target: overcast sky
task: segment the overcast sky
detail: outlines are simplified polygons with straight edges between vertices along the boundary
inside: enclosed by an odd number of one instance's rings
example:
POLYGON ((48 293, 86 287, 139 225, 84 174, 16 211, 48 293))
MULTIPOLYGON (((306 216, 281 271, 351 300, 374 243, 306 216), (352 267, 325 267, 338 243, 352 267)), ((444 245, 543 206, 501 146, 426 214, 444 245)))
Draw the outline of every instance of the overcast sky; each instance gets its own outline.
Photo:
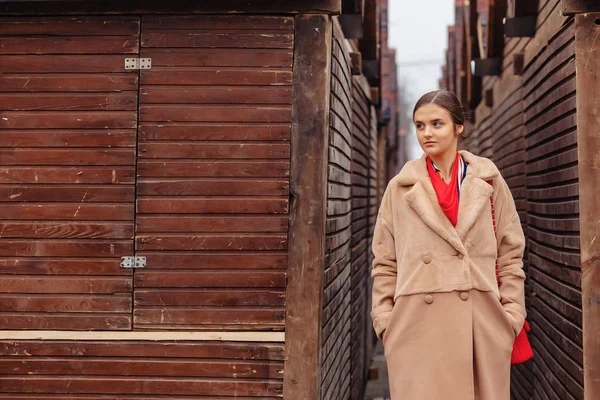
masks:
MULTIPOLYGON (((395 48, 400 81, 407 92, 411 112, 418 98, 426 92, 439 89, 438 80, 441 76, 441 67, 444 62, 445 49, 447 48, 447 27, 454 24, 454 0, 389 0, 389 40, 389 47, 395 48)), ((409 158, 417 158, 423 153, 415 139, 414 125, 412 126, 409 134, 412 142, 409 152, 409 158)))

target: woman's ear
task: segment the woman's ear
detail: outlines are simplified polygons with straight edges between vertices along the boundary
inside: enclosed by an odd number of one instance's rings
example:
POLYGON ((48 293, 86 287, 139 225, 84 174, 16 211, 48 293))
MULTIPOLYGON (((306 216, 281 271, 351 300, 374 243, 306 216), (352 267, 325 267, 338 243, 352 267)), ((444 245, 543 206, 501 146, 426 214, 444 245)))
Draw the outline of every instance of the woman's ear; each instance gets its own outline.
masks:
POLYGON ((462 133, 464 129, 464 125, 456 125, 456 136, 458 136, 462 133))

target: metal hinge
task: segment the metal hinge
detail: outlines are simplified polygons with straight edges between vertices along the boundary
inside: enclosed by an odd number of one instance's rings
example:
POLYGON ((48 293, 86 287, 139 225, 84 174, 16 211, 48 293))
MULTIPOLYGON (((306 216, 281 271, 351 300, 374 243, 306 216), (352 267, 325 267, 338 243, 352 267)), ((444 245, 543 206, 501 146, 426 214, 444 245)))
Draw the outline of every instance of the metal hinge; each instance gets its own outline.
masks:
POLYGON ((122 259, 120 266, 122 268, 144 268, 146 265, 146 257, 144 256, 132 257, 134 256, 128 256, 120 258, 122 259))
POLYGON ((125 58, 125 69, 131 69, 135 70, 142 69, 151 69, 151 58, 125 58))

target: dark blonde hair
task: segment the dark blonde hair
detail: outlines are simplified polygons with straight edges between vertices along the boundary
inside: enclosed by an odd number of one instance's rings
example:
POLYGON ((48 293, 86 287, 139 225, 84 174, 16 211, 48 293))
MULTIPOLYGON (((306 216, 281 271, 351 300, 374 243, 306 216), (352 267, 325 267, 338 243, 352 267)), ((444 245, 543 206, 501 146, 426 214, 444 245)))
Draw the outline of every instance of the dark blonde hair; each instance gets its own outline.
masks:
POLYGON ((465 114, 463 106, 458 99, 453 93, 446 90, 435 90, 437 91, 432 91, 425 94, 417 101, 413 111, 413 122, 416 111, 421 107, 427 104, 435 104, 445 109, 450 115, 454 124, 464 125, 465 119, 465 114))

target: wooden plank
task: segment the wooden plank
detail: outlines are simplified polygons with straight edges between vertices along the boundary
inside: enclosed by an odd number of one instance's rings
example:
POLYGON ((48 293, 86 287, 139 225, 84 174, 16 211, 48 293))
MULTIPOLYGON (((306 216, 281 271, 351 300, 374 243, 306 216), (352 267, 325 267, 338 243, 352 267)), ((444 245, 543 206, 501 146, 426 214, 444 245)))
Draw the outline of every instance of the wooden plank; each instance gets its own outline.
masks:
POLYGON ((197 306, 230 307, 258 306, 285 307, 285 289, 275 289, 271 288, 265 289, 256 289, 250 290, 246 288, 235 290, 231 288, 225 289, 212 289, 200 288, 196 290, 164 289, 136 290, 134 296, 135 305, 146 306, 197 306))
POLYGON ((223 271, 218 270, 210 271, 171 271, 167 274, 163 271, 156 270, 154 271, 137 271, 135 278, 135 286, 141 288, 285 288, 285 271, 261 271, 251 270, 237 271, 233 270, 223 271))
POLYGON ((285 250, 287 247, 287 236, 283 235, 253 234, 221 234, 211 233, 210 235, 196 234, 191 237, 189 235, 163 234, 156 234, 152 236, 140 235, 136 235, 136 250, 143 251, 169 250, 188 251, 221 250, 261 250, 265 251, 274 250, 285 250))
POLYGON ((156 308, 140 307, 136 307, 134 313, 134 322, 137 326, 152 325, 156 324, 173 326, 182 325, 188 326, 197 325, 216 325, 218 324, 229 325, 235 330, 237 324, 254 325, 260 328, 262 325, 283 327, 284 315, 284 309, 254 308, 247 307, 241 308, 229 308, 224 311, 221 307, 211 308, 206 307, 198 308, 184 308, 186 309, 160 307, 156 308))
POLYGON ((133 111, 74 111, 70 112, 64 111, 4 111, 0 120, 0 129, 49 129, 72 128, 77 129, 96 128, 100 127, 107 128, 137 128, 137 112, 133 111))
POLYGON ((75 202, 133 202, 134 198, 134 188, 130 186, 123 186, 111 185, 107 186, 77 185, 45 185, 41 184, 27 185, 18 185, 0 185, 0 202, 12 201, 27 202, 50 202, 54 201, 75 202))
POLYGON ((88 275, 131 275, 131 271, 120 268, 119 263, 114 259, 98 259, 82 258, 84 259, 70 258, 66 259, 45 257, 41 258, 32 257, 34 258, 19 257, 17 258, 4 258, 0 259, 0 273, 6 274, 25 275, 77 275, 81 276, 88 275))
POLYGON ((67 203, 4 203, 0 209, 0 219, 46 220, 85 220, 104 221, 108 220, 119 221, 132 221, 134 209, 132 204, 105 204, 75 203, 71 204, 67 203))
POLYGON ((136 110, 137 106, 137 93, 132 91, 125 91, 127 92, 103 94, 53 94, 39 93, 33 96, 29 93, 0 93, 0 107, 4 111, 10 110, 15 111, 59 110, 68 111, 94 111, 103 110, 107 111, 120 110, 136 110))
POLYGON ((562 11, 563 15, 572 15, 584 13, 591 13, 600 12, 600 5, 597 1, 593 0, 562 0, 562 11))
POLYGON ((250 125, 240 124, 196 123, 176 124, 172 123, 168 124, 160 124, 144 123, 140 125, 140 142, 152 140, 184 140, 189 141, 212 140, 220 140, 269 141, 289 140, 290 136, 291 125, 287 124, 254 124, 250 125))
MULTIPOLYGON (((244 142, 234 143, 224 143, 220 142, 214 143, 190 143, 186 142, 172 143, 162 143, 141 143, 139 147, 139 151, 142 158, 155 159, 201 159, 205 158, 216 159, 234 159, 238 158, 251 159, 256 158, 279 159, 289 159, 290 150, 288 143, 279 144, 265 143, 248 143, 244 142)), ((0 151, 0 157, 3 155, 0 151)))
POLYGON ((254 251, 242 252, 238 251, 218 252, 142 252, 138 253, 152 258, 152 262, 146 265, 146 272, 155 269, 168 270, 172 269, 175 270, 180 269, 191 270, 214 269, 225 270, 277 269, 286 270, 288 261, 286 252, 260 252, 254 251))
POLYGON ((137 35, 133 36, 71 36, 61 37, 51 33, 53 37, 38 37, 24 36, 0 37, 0 54, 2 55, 59 54, 129 54, 138 53, 139 40, 137 35))
POLYGON ((28 240, 6 239, 0 239, 0 257, 16 257, 20 256, 29 257, 34 257, 38 256, 45 257, 109 257, 130 255, 133 251, 133 245, 130 240, 124 240, 120 241, 114 240, 109 241, 87 240, 38 240, 34 241, 28 240))
POLYGON ((80 16, 76 17, 39 17, 33 18, 11 17, 0 17, 0 35, 4 36, 13 35, 29 36, 40 35, 71 36, 79 36, 77 35, 89 36, 93 35, 100 36, 105 36, 114 35, 118 36, 129 35, 137 35, 139 31, 139 20, 137 17, 129 18, 121 16, 116 17, 106 16, 84 17, 80 16))
POLYGON ((141 233, 163 232, 167 233, 172 232, 209 232, 213 233, 228 232, 287 232, 288 220, 287 216, 262 216, 258 217, 246 216, 234 216, 230 217, 222 216, 215 217, 205 216, 187 216, 183 218, 176 216, 145 216, 139 216, 136 220, 136 232, 141 233))
POLYGON ((0 86, 3 92, 34 92, 38 91, 51 92, 116 92, 128 90, 137 90, 138 74, 126 73, 96 74, 90 73, 66 74, 62 73, 50 74, 29 74, 16 73, 12 74, 0 74, 0 86))
POLYGON ((166 121, 170 122, 174 121, 227 122, 262 122, 266 123, 289 122, 291 118, 291 110, 289 106, 273 106, 269 107, 261 106, 241 106, 233 105, 229 106, 211 105, 195 105, 181 104, 176 106, 170 105, 141 105, 139 109, 139 115, 140 121, 166 121))
MULTIPOLYGON (((58 328, 77 330, 129 330, 131 326, 131 318, 130 314, 121 315, 101 314, 90 314, 68 313, 61 314, 39 313, 30 313, 24 314, 20 312, 15 314, 5 313, 0 313, 0 324, 5 327, 11 329, 60 329, 58 328)), ((0 386, 4 387, 2 382, 0 386)))
POLYGON ((600 97, 597 88, 600 72, 600 50, 595 42, 600 34, 600 27, 598 23, 600 13, 579 14, 575 18, 577 105, 577 138, 579 154, 578 160, 579 172, 579 193, 581 236, 581 257, 583 312, 584 380, 585 398, 600 398, 600 336, 596 333, 600 331, 600 262, 600 242, 595 241, 600 235, 600 217, 596 193, 600 187, 600 172, 597 167, 597 155, 600 145, 596 127, 600 124, 600 97))
POLYGON ((290 85, 292 82, 292 75, 288 70, 264 69, 244 69, 232 67, 225 67, 216 69, 212 67, 157 67, 150 70, 140 70, 141 79, 143 84, 160 85, 268 85, 290 85))
POLYGON ((179 214, 202 213, 243 213, 276 214, 287 213, 288 209, 288 198, 244 197, 237 198, 221 197, 208 197, 210 198, 200 197, 174 198, 170 198, 139 198, 137 201, 137 212, 145 214, 160 213, 158 214, 171 213, 179 214))
POLYGON ((122 73, 124 70, 124 55, 3 55, 0 59, 0 69, 5 73, 75 73, 83 71, 87 73, 122 73))
POLYGON ((105 375, 108 370, 114 370, 121 371, 121 376, 165 376, 167 370, 169 375, 185 377, 204 376, 239 378, 255 378, 278 379, 282 373, 282 366, 268 361, 257 361, 250 360, 246 361, 184 360, 152 360, 118 359, 111 358, 83 360, 76 358, 65 359, 61 358, 48 358, 38 359, 15 357, 8 359, 0 360, 0 367, 4 371, 9 371, 9 375, 86 375, 90 376, 99 375, 105 375))
POLYGON ((0 385, 6 393, 57 393, 62 394, 66 393, 73 394, 111 394, 115 395, 132 394, 159 394, 175 396, 180 395, 196 395, 200 393, 207 395, 218 396, 227 395, 231 396, 242 394, 261 397, 266 396, 280 396, 282 391, 281 382, 272 380, 265 381, 244 379, 231 380, 204 378, 159 378, 153 377, 149 378, 105 377, 86 377, 72 376, 67 381, 63 378, 49 376, 39 377, 16 377, 2 376, 0 380, 0 385))
POLYGON ((39 149, 41 148, 33 149, 22 148, 10 149, 0 148, 0 159, 3 165, 58 165, 62 166, 79 165, 97 165, 126 166, 135 164, 135 149, 110 149, 106 148, 92 149, 39 149))
POLYGON ((277 68, 291 68, 293 54, 291 49, 261 49, 257 48, 247 49, 229 48, 225 49, 209 48, 211 49, 196 48, 192 49, 180 48, 171 49, 159 48, 144 48, 140 51, 143 58, 147 57, 152 58, 152 67, 189 67, 193 66, 214 67, 237 67, 241 66, 254 67, 277 68))
POLYGON ((117 294, 110 296, 72 295, 39 294, 0 294, 0 301, 2 305, 3 312, 56 312, 79 313, 129 313, 131 309, 131 304, 132 300, 130 294, 117 294))
POLYGON ((134 181, 135 167, 101 167, 91 166, 69 167, 52 166, 50 167, 42 166, 44 167, 0 167, 0 183, 63 183, 76 184, 80 183, 93 184, 132 184, 134 181))
POLYGON ((222 30, 227 29, 268 31, 273 30, 294 31, 294 19, 291 17, 269 16, 236 15, 146 15, 142 19, 145 30, 157 31, 158 30, 175 31, 180 30, 188 32, 198 30, 222 30))
POLYGON ((321 15, 299 15, 295 20, 294 75, 294 94, 291 151, 289 254, 288 280, 285 329, 287 337, 285 344, 286 360, 284 366, 284 385, 283 398, 291 400, 317 398, 320 392, 321 376, 320 368, 322 283, 325 249, 325 206, 327 175, 327 142, 329 122, 329 111, 332 28, 328 17, 321 15))
POLYGON ((3 130, 1 137, 3 147, 26 147, 30 148, 37 147, 47 148, 52 147, 134 147, 136 143, 136 134, 135 130, 118 130, 108 129, 99 131, 93 130, 54 130, 50 129, 42 130, 3 130))
MULTIPOLYGON (((74 276, 23 276, 1 275, 0 280, 3 293, 56 294, 108 294, 112 295, 120 293, 126 293, 130 292, 132 281, 130 277, 89 277, 85 278, 74 276)), ((117 263, 121 261, 116 259, 112 261, 117 263)))
POLYGON ((0 330, 0 347, 2 355, 21 356, 29 354, 33 356, 60 356, 99 357, 105 356, 142 357, 210 358, 268 360, 275 363, 284 359, 283 346, 279 343, 284 341, 285 332, 236 331, 232 332, 222 331, 218 332, 202 331, 153 332, 143 331, 109 332, 37 331, 20 331, 0 330), (237 342, 255 342, 253 343, 235 343, 237 342), (115 347, 115 342, 121 344, 115 347))
POLYGON ((204 195, 231 196, 254 195, 279 196, 289 194, 289 182, 285 180, 273 179, 269 180, 263 179, 221 179, 217 180, 211 179, 191 178, 189 179, 140 179, 137 183, 137 193, 141 196, 175 196, 194 195, 199 196, 204 195))
POLYGON ((12 222, 0 221, 0 238, 21 239, 25 238, 32 239, 50 239, 95 238, 110 239, 121 238, 133 238, 134 231, 132 223, 128 221, 124 223, 113 223, 104 221, 97 223, 84 222, 80 223, 62 223, 58 224, 55 222, 12 222))
POLYGON ((2 6, 2 14, 11 15, 24 15, 31 14, 38 15, 62 13, 67 14, 105 13, 110 9, 113 13, 117 10, 126 14, 158 14, 172 13, 176 9, 179 13, 190 14, 226 14, 239 13, 262 14, 283 14, 314 13, 341 14, 341 0, 303 0, 292 2, 274 3, 270 0, 223 0, 218 3, 195 3, 184 0, 172 0, 168 3, 148 3, 136 1, 123 3, 119 1, 111 0, 100 4, 90 3, 80 0, 41 2, 33 9, 28 5, 18 0, 13 1, 2 6))
POLYGON ((278 104, 290 104, 292 89, 289 87, 268 87, 258 86, 254 87, 242 86, 198 87, 191 86, 182 91, 180 87, 160 86, 146 86, 140 90, 141 104, 148 104, 158 103, 167 104, 278 104))
POLYGON ((190 33, 171 32, 167 33, 162 32, 158 33, 152 32, 142 33, 142 47, 194 48, 257 48, 261 49, 268 48, 292 49, 293 43, 293 34, 270 32, 268 33, 256 32, 249 33, 245 32, 237 32, 229 30, 222 31, 190 33))
MULTIPOLYGON (((289 162, 267 161, 251 161, 245 162, 224 160, 221 162, 215 162, 200 160, 191 163, 180 161, 174 161, 169 163, 169 168, 165 169, 162 161, 140 161, 138 164, 138 175, 144 177, 253 177, 257 178, 280 177, 285 177, 289 176, 289 162)), ((0 180, 2 176, 1 174, 2 170, 0 167, 0 180)))

